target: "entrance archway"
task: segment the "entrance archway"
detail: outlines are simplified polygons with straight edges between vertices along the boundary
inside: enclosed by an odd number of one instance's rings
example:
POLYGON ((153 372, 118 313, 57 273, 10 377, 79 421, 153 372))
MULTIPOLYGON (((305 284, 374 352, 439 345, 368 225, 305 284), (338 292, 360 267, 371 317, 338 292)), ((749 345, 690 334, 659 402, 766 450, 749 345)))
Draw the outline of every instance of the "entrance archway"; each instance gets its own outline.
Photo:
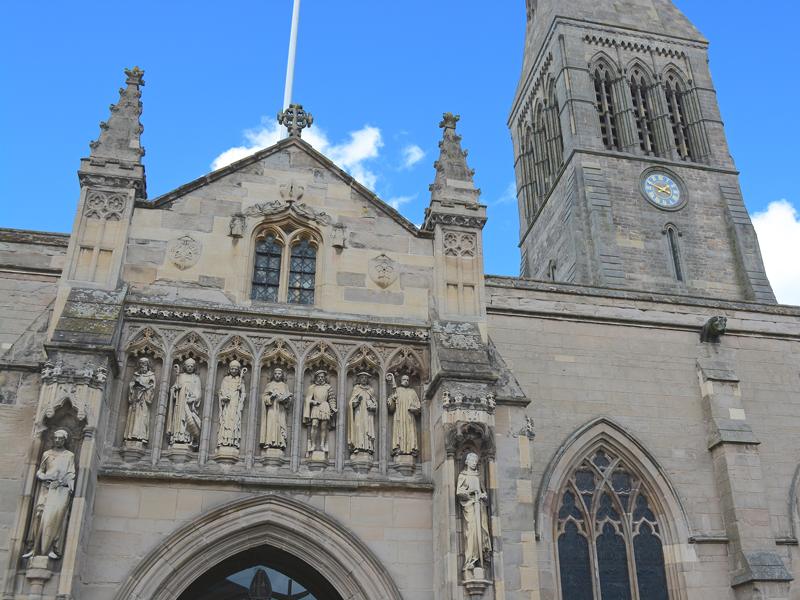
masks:
POLYGON ((194 582, 216 568, 221 575, 224 571, 224 562, 251 549, 265 548, 280 560, 297 560, 317 574, 321 581, 327 582, 341 600, 402 600, 401 594, 383 565, 359 539, 335 520, 309 505, 279 494, 261 494, 228 503, 211 510, 177 530, 158 545, 126 579, 115 596, 115 600, 173 600, 180 597, 194 582))
POLYGON ((278 600, 343 600, 340 595, 327 580, 302 560, 269 545, 246 550, 218 563, 206 571, 185 590, 178 600, 241 600, 245 598, 274 598, 278 600), (253 584, 257 581, 266 582, 266 586, 262 585, 262 593, 250 589, 260 587, 253 584), (264 593, 268 587, 272 594, 264 593), (258 574, 259 570, 264 571, 263 575, 258 574))

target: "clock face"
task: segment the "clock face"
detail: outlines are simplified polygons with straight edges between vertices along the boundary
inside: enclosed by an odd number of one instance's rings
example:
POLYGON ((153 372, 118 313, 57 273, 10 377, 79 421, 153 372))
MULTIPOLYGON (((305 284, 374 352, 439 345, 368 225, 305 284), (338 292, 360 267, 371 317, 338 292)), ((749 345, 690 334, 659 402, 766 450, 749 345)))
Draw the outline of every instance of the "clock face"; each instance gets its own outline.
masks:
POLYGON ((644 181, 644 192, 646 197, 656 206, 669 209, 678 207, 681 202, 681 191, 677 183, 667 175, 655 172, 650 174, 644 181))

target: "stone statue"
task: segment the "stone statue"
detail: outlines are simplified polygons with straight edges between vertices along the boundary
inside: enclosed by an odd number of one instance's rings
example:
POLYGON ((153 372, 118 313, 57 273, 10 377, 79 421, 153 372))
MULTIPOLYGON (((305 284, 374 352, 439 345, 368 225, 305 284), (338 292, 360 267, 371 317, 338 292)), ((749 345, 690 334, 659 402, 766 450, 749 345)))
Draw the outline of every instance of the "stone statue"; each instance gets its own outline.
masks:
POLYGON ((176 375, 176 379, 171 389, 170 400, 170 408, 167 425, 167 431, 170 445, 180 444, 189 445, 194 445, 200 433, 201 422, 198 411, 202 401, 202 386, 200 378, 196 372, 196 363, 194 359, 188 358, 183 365, 183 372, 180 372, 180 367, 176 364, 174 368, 176 375))
POLYGON ((245 403, 246 391, 244 377, 247 371, 238 361, 232 360, 228 368, 228 374, 223 379, 218 392, 219 406, 219 422, 218 447, 232 447, 239 448, 241 437, 242 415, 245 403))
POLYGON ((356 381, 348 405, 348 442, 351 453, 366 452, 373 454, 375 442, 375 427, 374 420, 377 409, 377 403, 374 390, 370 385, 371 374, 365 372, 359 372, 356 377, 356 381))
POLYGON ((138 360, 138 368, 129 384, 129 392, 128 397, 129 409, 124 436, 125 441, 148 443, 149 439, 149 431, 150 409, 155 392, 155 374, 151 367, 150 358, 143 357, 138 360))
POLYGON ((327 371, 319 370, 314 373, 314 382, 310 386, 305 400, 303 414, 303 423, 309 427, 307 450, 308 455, 315 451, 321 451, 327 454, 328 450, 327 431, 337 411, 336 395, 332 387, 328 382, 327 371))
POLYGON ((410 386, 410 377, 404 374, 401 378, 401 387, 398 388, 393 374, 389 373, 387 379, 393 387, 393 393, 387 400, 389 412, 394 412, 391 452, 393 456, 417 456, 419 452, 417 424, 417 417, 421 412, 421 403, 417 394, 410 386))
POLYGON ((264 410, 261 422, 260 444, 262 448, 274 448, 285 449, 287 444, 287 411, 291 403, 292 395, 284 379, 284 374, 282 368, 274 368, 272 379, 266 386, 262 399, 264 410))
POLYGON ((466 465, 458 477, 456 495, 462 507, 462 530, 465 560, 464 571, 472 571, 477 567, 484 569, 484 552, 491 552, 491 543, 488 524, 487 503, 488 497, 480 474, 477 469, 478 457, 475 453, 469 453, 466 457, 466 465))
POLYGON ((231 218, 229 225, 229 236, 236 238, 242 237, 246 226, 246 218, 243 212, 237 211, 231 218))
POLYGON ((53 448, 45 452, 36 476, 41 482, 36 504, 36 508, 31 530, 31 538, 33 545, 23 558, 46 555, 53 559, 59 559, 59 551, 63 548, 61 536, 65 530, 65 520, 74 488, 75 470, 74 454, 64 447, 70 435, 65 429, 59 429, 54 432, 53 448))

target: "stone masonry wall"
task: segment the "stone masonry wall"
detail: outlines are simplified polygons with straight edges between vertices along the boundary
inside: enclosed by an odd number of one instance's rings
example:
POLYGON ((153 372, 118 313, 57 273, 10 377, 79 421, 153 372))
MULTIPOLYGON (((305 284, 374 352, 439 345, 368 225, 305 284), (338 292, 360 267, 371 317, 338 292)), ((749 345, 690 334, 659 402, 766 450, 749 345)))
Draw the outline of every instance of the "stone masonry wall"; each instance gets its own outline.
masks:
MULTIPOLYGON (((82 600, 105 600, 112 597, 119 585, 149 552, 175 530, 213 508, 255 493, 238 485, 204 486, 180 483, 132 482, 107 479, 101 481, 98 488, 81 595, 82 600)), ((374 492, 328 491, 324 493, 295 490, 285 492, 295 499, 309 504, 336 520, 359 537, 384 565, 406 600, 430 600, 433 587, 432 510, 430 494, 426 492, 404 492, 393 490, 374 492)))
POLYGON ((69 234, 35 232, 0 228, 0 312, 3 316, 0 320, 0 356, 7 351, 19 337, 43 311, 55 297, 58 279, 61 273, 69 239, 69 234))
MULTIPOLYGON (((800 455, 800 311, 787 307, 768 308, 762 305, 716 304, 702 299, 679 301, 606 290, 593 291, 575 286, 539 284, 516 279, 488 277, 487 290, 490 337, 532 402, 526 412, 534 420, 536 437, 532 442, 532 496, 537 496, 544 471, 556 451, 575 430, 598 416, 610 417, 640 439, 666 470, 684 502, 694 536, 721 536, 725 529, 712 458, 707 446, 707 431, 696 364, 699 357, 724 355, 741 382, 742 399, 747 421, 758 439, 774 538, 788 538, 791 529, 789 507, 790 488, 800 455), (712 315, 728 316, 728 330, 717 349, 700 342, 700 327, 712 315)), ((690 598, 733 598, 729 573, 732 569, 726 543, 691 544, 679 539, 684 555, 685 582, 690 598)), ((546 546, 539 542, 541 589, 555 589, 546 546)), ((800 563, 794 558, 795 546, 774 545, 790 573, 800 577, 800 563)))

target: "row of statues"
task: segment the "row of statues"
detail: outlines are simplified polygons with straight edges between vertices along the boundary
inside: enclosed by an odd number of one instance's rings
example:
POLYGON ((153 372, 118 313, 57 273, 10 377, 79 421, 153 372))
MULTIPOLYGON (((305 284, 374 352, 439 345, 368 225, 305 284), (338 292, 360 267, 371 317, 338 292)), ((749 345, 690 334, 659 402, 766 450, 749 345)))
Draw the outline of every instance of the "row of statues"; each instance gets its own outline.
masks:
MULTIPOLYGON (((187 358, 182 366, 174 365, 175 380, 170 390, 166 432, 171 447, 187 449, 196 445, 200 436, 201 424, 202 385, 194 358, 187 358)), ((327 371, 320 369, 313 374, 303 405, 302 422, 308 429, 306 453, 310 456, 315 453, 328 453, 328 431, 333 427, 339 409, 335 390, 330 383, 327 371)), ((391 445, 392 456, 417 456, 419 452, 417 419, 421 412, 421 403, 417 394, 410 386, 410 378, 403 374, 399 386, 391 372, 387 377, 393 392, 387 400, 388 410, 394 415, 391 445)), ((375 454, 375 419, 378 409, 378 401, 368 372, 359 372, 346 408, 348 428, 347 439, 351 454, 375 454)), ((236 360, 229 362, 227 375, 223 379, 217 393, 219 412, 218 449, 238 449, 241 441, 243 412, 246 400, 245 368, 236 360)), ((287 445, 287 413, 294 397, 285 380, 284 369, 276 367, 262 395, 263 412, 261 420, 259 441, 262 448, 285 450, 287 445)), ((124 435, 126 443, 149 443, 150 409, 155 395, 156 377, 149 358, 142 356, 128 386, 128 414, 124 435)))

